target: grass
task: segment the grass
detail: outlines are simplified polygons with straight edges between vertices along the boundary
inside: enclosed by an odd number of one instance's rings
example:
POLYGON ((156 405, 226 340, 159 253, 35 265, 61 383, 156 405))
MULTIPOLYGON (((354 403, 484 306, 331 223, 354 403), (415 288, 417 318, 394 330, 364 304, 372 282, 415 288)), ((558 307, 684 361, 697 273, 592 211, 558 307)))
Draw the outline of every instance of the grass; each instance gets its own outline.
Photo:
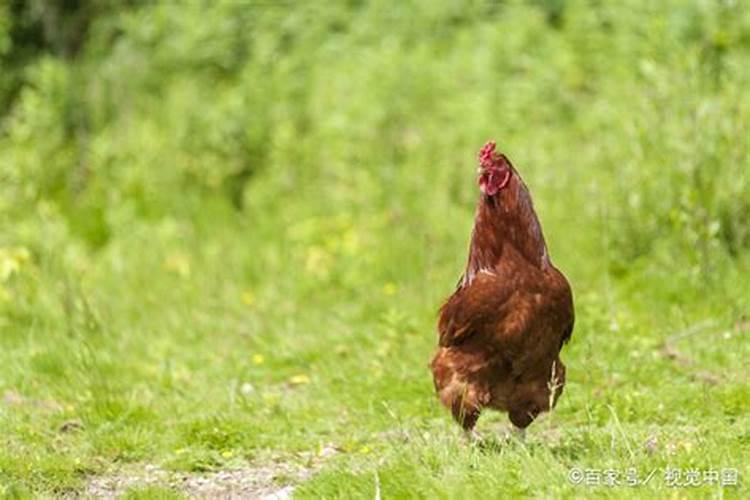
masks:
MULTIPOLYGON (((663 496, 747 497, 750 456, 749 316, 748 159, 748 15, 729 3, 624 7, 568 2, 561 26, 551 2, 495 4, 481 1, 466 11, 447 1, 434 9, 415 1, 400 12, 380 5, 261 10, 251 43, 227 27, 238 9, 231 1, 205 11, 162 4, 124 11, 95 25, 89 50, 75 62, 44 58, 28 69, 28 83, 5 118, 0 140, 2 232, 0 243, 0 494, 49 497, 84 490, 88 478, 147 464, 194 474, 275 461, 301 465, 331 444, 339 450, 294 492, 300 498, 373 497, 378 488, 383 498, 663 496), (555 412, 530 427, 526 442, 504 441, 506 416, 487 414, 479 420, 484 446, 469 445, 434 396, 427 363, 436 344, 435 312, 461 272, 473 217, 475 151, 494 137, 520 170, 534 197, 553 259, 573 284, 577 315, 576 329, 563 354, 569 382, 555 412), (667 468, 739 471, 739 485, 669 488, 664 477, 667 468), (648 485, 611 487, 574 484, 568 477, 573 469, 645 476, 656 470, 648 485), (86 132, 61 130, 70 109, 61 95, 81 87, 86 132), (248 43, 254 54, 241 64, 225 61, 223 44, 248 43), (112 23, 123 32, 112 49, 98 46, 112 23), (175 33, 175 44, 160 43, 163 33, 175 33), (380 38, 384 26, 392 26, 393 36, 380 38), (106 94, 115 81, 118 99, 106 94)), ((174 492, 157 484, 128 491, 130 498, 171 498, 174 492)))

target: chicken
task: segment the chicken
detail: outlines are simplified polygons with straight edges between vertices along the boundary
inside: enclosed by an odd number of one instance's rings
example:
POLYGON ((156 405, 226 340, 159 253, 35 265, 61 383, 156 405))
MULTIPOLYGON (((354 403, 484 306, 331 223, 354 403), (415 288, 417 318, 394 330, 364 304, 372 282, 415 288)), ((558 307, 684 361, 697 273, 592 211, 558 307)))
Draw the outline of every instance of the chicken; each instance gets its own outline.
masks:
POLYGON ((507 412, 514 427, 522 432, 540 413, 553 408, 565 385, 565 367, 558 354, 571 336, 574 322, 574 308, 571 288, 565 277, 550 261, 540 224, 534 211, 529 191, 507 157, 496 151, 495 142, 488 142, 479 153, 479 187, 481 191, 465 270, 454 292, 441 307, 438 320, 439 347, 431 363, 435 387, 442 404, 450 409, 455 420, 468 432, 472 432, 482 410, 486 408, 507 412))

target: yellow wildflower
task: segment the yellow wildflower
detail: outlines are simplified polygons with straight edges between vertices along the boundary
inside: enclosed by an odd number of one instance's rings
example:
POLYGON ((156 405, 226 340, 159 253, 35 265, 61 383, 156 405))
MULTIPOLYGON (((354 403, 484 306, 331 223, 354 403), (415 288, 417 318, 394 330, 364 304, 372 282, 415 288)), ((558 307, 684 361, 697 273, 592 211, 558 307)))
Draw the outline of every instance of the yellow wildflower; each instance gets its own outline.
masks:
POLYGON ((310 383, 310 379, 307 375, 303 374, 298 374, 291 377, 290 376, 289 383, 292 385, 301 385, 308 384, 310 383))
POLYGON ((256 299, 254 294, 253 292, 249 290, 244 290, 241 295, 241 299, 242 301, 245 305, 250 306, 254 305, 256 299))

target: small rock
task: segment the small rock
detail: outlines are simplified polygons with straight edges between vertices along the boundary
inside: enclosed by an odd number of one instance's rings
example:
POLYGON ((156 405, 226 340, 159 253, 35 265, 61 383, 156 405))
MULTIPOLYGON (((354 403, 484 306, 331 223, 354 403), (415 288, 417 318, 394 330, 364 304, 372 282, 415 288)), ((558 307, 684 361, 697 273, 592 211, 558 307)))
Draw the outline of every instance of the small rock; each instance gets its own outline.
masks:
POLYGON ((322 448, 318 454, 319 457, 323 458, 327 458, 332 456, 340 452, 342 450, 331 444, 329 444, 322 448))
POLYGON ((68 433, 83 430, 84 427, 82 422, 79 420, 70 420, 63 423, 59 428, 59 432, 64 433, 68 433))
POLYGON ((287 486, 270 494, 264 496, 261 500, 287 500, 291 499, 295 488, 292 486, 287 486))

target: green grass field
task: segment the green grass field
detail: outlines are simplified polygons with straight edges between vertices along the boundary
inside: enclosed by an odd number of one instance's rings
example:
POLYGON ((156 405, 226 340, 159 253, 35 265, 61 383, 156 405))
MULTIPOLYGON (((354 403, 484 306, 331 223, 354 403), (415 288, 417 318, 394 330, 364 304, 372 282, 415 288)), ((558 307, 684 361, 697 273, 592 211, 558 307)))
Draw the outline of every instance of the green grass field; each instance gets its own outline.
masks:
MULTIPOLYGON (((750 495, 750 86, 750 9, 741 1, 598 2, 594 1, 418 2, 220 2, 213 4, 85 2, 78 12, 34 2, 0 6, 0 383, 0 496, 93 496, 96 478, 125 478, 149 469, 190 479, 239 469, 259 482, 254 494, 294 485, 295 498, 687 497, 746 498, 750 495), (475 153, 491 137, 514 162, 531 190, 553 260, 573 284, 577 319, 572 340, 563 352, 569 381, 555 412, 530 426, 526 441, 506 440, 507 416, 487 413, 477 426, 485 441, 470 446, 435 397, 427 364, 436 345, 436 308, 452 290, 464 264, 477 194, 475 153), (679 470, 681 486, 670 485, 670 470, 679 470), (83 42, 76 41, 83 18, 88 23, 83 42), (605 485, 606 474, 617 474, 620 485, 605 485), (645 484, 627 485, 633 471, 638 477, 645 484)), ((120 490, 131 498, 165 498, 198 493, 159 481, 134 481, 120 490)))

